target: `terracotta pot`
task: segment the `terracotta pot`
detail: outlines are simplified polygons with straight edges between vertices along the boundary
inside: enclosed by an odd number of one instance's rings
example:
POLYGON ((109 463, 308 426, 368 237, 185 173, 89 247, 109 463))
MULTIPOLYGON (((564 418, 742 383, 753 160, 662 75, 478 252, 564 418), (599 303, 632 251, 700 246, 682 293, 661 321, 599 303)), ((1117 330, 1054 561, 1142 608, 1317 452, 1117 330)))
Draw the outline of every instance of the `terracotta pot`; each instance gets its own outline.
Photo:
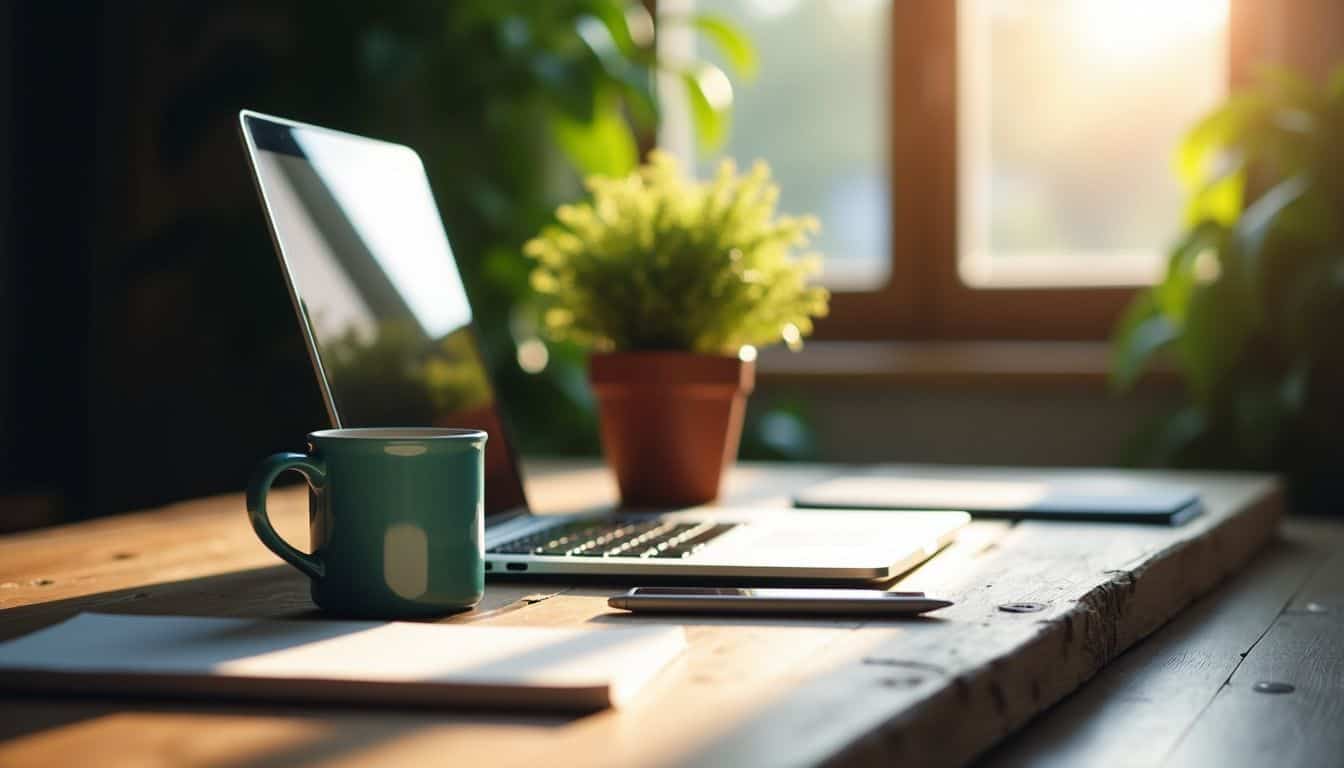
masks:
POLYGON ((718 497, 723 470, 736 459, 747 396, 754 388, 754 364, 732 357, 673 352, 631 352, 594 355, 590 362, 590 379, 598 401, 602 442, 607 463, 616 473, 623 504, 630 507, 670 507, 705 503, 718 497))

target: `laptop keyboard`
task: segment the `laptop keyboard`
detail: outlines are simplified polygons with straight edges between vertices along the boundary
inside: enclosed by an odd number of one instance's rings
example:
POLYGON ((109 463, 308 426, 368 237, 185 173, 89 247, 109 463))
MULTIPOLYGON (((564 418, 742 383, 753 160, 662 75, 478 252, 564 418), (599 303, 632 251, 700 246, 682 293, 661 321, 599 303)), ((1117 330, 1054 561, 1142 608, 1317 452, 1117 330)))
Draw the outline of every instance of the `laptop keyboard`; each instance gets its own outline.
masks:
POLYGON ((508 541, 488 549, 489 554, 515 554, 596 557, 684 558, 735 527, 736 524, 703 522, 691 523, 656 520, 617 520, 602 521, 583 520, 566 523, 508 541))

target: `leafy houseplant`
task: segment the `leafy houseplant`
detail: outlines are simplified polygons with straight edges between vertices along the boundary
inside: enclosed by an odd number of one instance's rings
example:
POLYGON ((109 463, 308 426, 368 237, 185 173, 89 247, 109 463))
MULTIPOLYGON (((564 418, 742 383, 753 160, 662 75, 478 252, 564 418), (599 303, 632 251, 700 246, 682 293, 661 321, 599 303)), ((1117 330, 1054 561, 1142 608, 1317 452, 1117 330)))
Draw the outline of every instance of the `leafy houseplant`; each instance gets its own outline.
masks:
POLYGON ((698 182, 684 177, 673 157, 655 149, 647 164, 625 177, 593 176, 587 182, 592 201, 559 207, 556 222, 526 244, 523 251, 537 262, 530 281, 544 303, 543 323, 550 337, 591 347, 590 378, 598 399, 603 445, 627 505, 693 504, 717 498, 722 470, 736 456, 746 396, 754 386, 754 348, 782 341, 796 347, 812 329, 812 318, 826 314, 828 293, 807 281, 819 268, 819 257, 794 255, 819 225, 812 217, 775 216, 778 191, 762 161, 740 176, 731 161, 723 161, 712 181, 698 182))
POLYGON ((1271 469, 1287 473, 1297 505, 1314 506, 1339 497, 1344 469, 1344 345, 1338 337, 1344 326, 1344 69, 1341 65, 1321 88, 1286 72, 1265 72, 1252 89, 1235 94, 1190 130, 1177 156, 1181 175, 1191 191, 1186 230, 1170 254, 1166 278, 1136 298, 1118 326, 1114 341, 1113 381, 1122 388, 1129 387, 1158 354, 1168 355, 1186 384, 1188 404, 1147 437, 1144 458, 1157 463, 1271 469))

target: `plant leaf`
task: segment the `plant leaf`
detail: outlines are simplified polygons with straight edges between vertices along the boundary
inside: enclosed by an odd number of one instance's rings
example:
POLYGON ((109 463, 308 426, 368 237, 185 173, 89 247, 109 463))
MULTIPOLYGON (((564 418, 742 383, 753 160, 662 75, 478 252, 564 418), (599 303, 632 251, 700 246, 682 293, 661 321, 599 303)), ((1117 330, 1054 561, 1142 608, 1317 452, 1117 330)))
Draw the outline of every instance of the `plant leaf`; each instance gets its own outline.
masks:
POLYGON ((1151 363, 1152 359, 1160 350, 1169 346, 1178 337, 1178 330, 1158 306, 1154 293, 1151 289, 1139 295, 1131 304, 1118 324, 1113 337, 1110 384, 1114 391, 1128 391, 1151 363))
POLYGON ((1209 423, 1204 412, 1195 406, 1185 406, 1174 413, 1149 425, 1132 438, 1125 452, 1125 463, 1134 466, 1150 466, 1165 467, 1178 463, 1182 453, 1206 433, 1209 423))
POLYGON ((591 120, 585 122, 577 120, 562 110, 550 110, 549 117, 551 131, 558 145, 570 160, 582 173, 615 176, 624 175, 634 168, 639 158, 635 138, 620 109, 620 101, 613 93, 603 92, 594 107, 591 120))
POLYGON ((759 72, 759 65, 757 51, 750 39, 733 23, 725 17, 715 14, 702 13, 691 16, 690 23, 715 44, 719 51, 736 72, 748 81, 754 80, 759 72))
POLYGON ((1249 206, 1236 223, 1234 230, 1242 255, 1249 261, 1248 279, 1255 281, 1256 271, 1253 267, 1260 257, 1266 242, 1274 230, 1281 214, 1292 205, 1302 199, 1309 189, 1309 183, 1303 175, 1297 175, 1276 184, 1249 206))
MULTIPOLYGON (((570 119, 580 122, 589 122, 593 117, 597 83, 585 72, 579 71, 580 64, 545 51, 541 51, 530 57, 528 64, 532 74, 540 83, 548 101, 566 112, 570 119)), ((597 64, 591 64, 594 70, 597 64)))
POLYGON ((731 87, 722 71, 712 65, 706 64, 701 69, 682 71, 681 77, 685 86, 691 108, 691 116, 699 143, 704 151, 711 152, 722 146, 727 134, 732 97, 731 87), (724 91, 727 87, 725 100, 724 91))
POLYGON ((637 127, 651 132, 657 127, 660 117, 660 112, 648 73, 641 70, 627 70, 618 79, 630 117, 637 127))
POLYGON ((1197 188, 1204 183, 1207 167, 1216 153, 1240 142, 1253 118, 1264 110, 1263 99, 1254 94, 1238 94, 1232 96, 1222 105, 1199 120, 1185 135, 1176 153, 1175 164, 1178 177, 1188 188, 1197 188))
POLYGON ((1230 172, 1224 172, 1202 186, 1187 202, 1186 217, 1187 224, 1194 226, 1202 221, 1209 220, 1226 225, 1233 224, 1241 212, 1243 204, 1245 183, 1245 171, 1238 163, 1230 172))
POLYGON ((1195 287, 1192 293, 1183 330, 1176 347, 1179 353, 1185 378, 1197 403, 1207 407, 1211 404, 1215 388, 1242 355, 1250 332, 1259 314, 1258 308, 1246 306, 1244 295, 1224 278, 1216 282, 1195 287))
POLYGON ((592 15, 586 17, 599 21, 605 28, 612 43, 623 56, 630 58, 638 56, 641 51, 641 47, 634 38, 625 10, 620 3, 606 2, 599 2, 592 10, 592 15))
POLYGON ((612 27, 602 19, 590 14, 582 14, 574 20, 574 30, 577 35, 608 70, 618 67, 617 62, 623 62, 624 51, 615 38, 612 27))
POLYGON ((1217 222, 1205 219, 1187 230, 1172 249, 1168 261, 1168 267, 1164 279, 1152 288, 1153 296, 1158 306, 1178 327, 1184 323, 1191 294, 1200 280, 1197 260, 1203 252, 1216 250, 1221 241, 1226 228, 1217 222))

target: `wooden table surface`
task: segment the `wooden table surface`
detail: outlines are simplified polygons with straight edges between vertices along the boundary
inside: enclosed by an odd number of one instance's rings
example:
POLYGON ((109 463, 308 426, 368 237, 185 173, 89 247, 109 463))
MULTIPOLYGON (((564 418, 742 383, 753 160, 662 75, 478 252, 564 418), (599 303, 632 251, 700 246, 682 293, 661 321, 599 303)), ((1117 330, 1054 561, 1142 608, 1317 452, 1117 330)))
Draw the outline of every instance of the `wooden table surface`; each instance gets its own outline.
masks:
MULTIPOLYGON (((410 764, 505 765, 791 765, 833 763, 963 764, 978 757, 990 765, 1293 765, 1344 755, 1340 721, 1344 675, 1344 526, 1330 521, 1279 521, 1281 501, 1273 480, 1256 475, 1166 475, 1200 486, 1209 512, 1182 528, 1103 524, 977 521, 952 547, 893 586, 950 595, 958 604, 927 619, 896 621, 718 618, 635 618, 607 610, 604 599, 626 583, 491 582, 481 607, 445 620, 506 626, 611 625, 660 620, 686 626, 689 652, 628 708, 584 716, 302 707, 142 700, 0 697, 0 766, 81 765, 329 766, 410 764), (1287 694, 1257 693, 1256 682, 1287 682, 1296 688, 1287 694), (1024 601, 1043 604, 1037 613, 1005 613, 1000 606, 1024 601), (1173 617, 1177 619, 1129 652, 1121 653, 1173 617), (1227 585, 1180 611, 1226 579, 1227 585)), ((0 639, 13 637, 85 610, 233 616, 315 616, 303 576, 281 564, 253 538, 239 497, 232 494, 114 518, 0 538, 0 639)), ((531 473, 528 492, 545 512, 570 511, 604 503, 612 497, 611 481, 599 466, 548 464, 531 473)), ((790 493, 841 471, 836 467, 747 465, 733 472, 728 497, 735 502, 783 505, 790 493)), ((306 542, 306 498, 296 490, 278 492, 271 506, 277 528, 291 541, 306 542)))

